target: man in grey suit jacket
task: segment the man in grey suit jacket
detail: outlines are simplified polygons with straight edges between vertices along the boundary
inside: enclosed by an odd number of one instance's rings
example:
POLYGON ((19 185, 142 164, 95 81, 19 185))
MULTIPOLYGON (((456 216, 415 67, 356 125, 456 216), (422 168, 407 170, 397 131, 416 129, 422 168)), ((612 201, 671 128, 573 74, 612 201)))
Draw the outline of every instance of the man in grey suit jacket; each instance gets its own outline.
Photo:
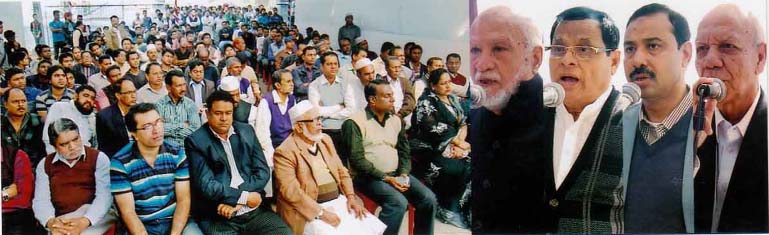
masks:
POLYGON ((213 82, 209 80, 204 79, 205 65, 201 62, 197 60, 191 61, 189 66, 190 70, 189 76, 190 80, 188 84, 186 96, 194 101, 197 106, 202 109, 204 106, 205 101, 215 90, 215 86, 213 82))
POLYGON ((688 24, 683 16, 664 5, 654 3, 641 7, 630 17, 624 39, 625 56, 624 61, 624 68, 628 81, 637 84, 641 89, 642 103, 633 105, 626 109, 623 118, 623 193, 625 200, 624 232, 633 233, 694 233, 693 156, 692 113, 692 93, 685 82, 685 70, 693 55, 688 24))

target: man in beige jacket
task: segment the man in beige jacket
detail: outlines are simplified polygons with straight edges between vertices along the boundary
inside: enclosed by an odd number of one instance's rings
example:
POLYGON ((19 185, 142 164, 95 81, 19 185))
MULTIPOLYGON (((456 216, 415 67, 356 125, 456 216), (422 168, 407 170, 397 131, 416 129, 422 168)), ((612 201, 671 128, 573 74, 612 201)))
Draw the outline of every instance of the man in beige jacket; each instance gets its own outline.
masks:
POLYGON ((385 228, 384 224, 371 214, 366 211, 361 202, 355 195, 350 175, 339 158, 330 137, 322 133, 322 125, 320 121, 318 107, 313 106, 309 101, 302 101, 293 107, 289 112, 293 127, 293 132, 276 150, 274 154, 275 168, 275 178, 278 192, 277 211, 295 234, 382 234, 385 228))

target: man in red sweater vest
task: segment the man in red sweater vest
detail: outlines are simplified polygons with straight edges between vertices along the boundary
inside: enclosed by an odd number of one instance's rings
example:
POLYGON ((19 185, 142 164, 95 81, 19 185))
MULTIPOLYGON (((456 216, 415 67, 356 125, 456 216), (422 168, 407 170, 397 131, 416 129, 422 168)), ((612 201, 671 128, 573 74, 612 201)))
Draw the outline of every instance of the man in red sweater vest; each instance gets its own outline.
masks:
POLYGON ((52 121, 47 133, 55 148, 55 152, 45 157, 37 166, 36 173, 35 191, 32 206, 36 219, 48 230, 53 234, 102 234, 108 230, 117 219, 115 211, 110 209, 112 202, 112 196, 110 192, 109 159, 105 154, 97 150, 84 146, 76 124, 71 119, 64 118, 52 121))

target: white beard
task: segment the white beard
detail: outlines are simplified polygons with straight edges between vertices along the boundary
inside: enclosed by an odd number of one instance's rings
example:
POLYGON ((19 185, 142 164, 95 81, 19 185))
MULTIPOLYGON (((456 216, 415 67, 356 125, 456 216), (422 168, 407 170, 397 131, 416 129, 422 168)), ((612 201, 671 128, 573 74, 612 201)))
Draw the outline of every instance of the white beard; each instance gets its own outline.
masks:
MULTIPOLYGON (((481 105, 486 108, 493 111, 500 111, 505 108, 511 96, 517 94, 520 84, 523 79, 528 79, 522 77, 525 72, 521 68, 515 75, 511 77, 512 81, 511 87, 503 87, 497 94, 492 96, 488 92, 482 101, 481 100, 481 105)), ((522 67, 527 67, 525 63, 522 67)), ((478 76, 478 72, 477 72, 475 76, 478 76)), ((501 79, 506 79, 505 77, 501 79)))
POLYGON ((309 139, 314 142, 319 142, 322 140, 323 134, 321 133, 313 135, 309 133, 308 129, 303 125, 302 127, 303 135, 307 137, 309 139))

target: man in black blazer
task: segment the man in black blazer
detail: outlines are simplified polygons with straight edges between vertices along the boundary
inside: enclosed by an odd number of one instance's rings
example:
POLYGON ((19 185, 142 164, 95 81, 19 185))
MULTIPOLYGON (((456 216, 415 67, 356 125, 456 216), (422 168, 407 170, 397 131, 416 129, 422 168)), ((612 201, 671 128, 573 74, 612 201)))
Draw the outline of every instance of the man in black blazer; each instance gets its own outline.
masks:
POLYGON ((115 83, 120 85, 120 90, 115 95, 117 99, 117 105, 112 105, 98 112, 96 119, 96 125, 97 137, 99 145, 99 150, 103 152, 109 157, 111 157, 122 148, 129 143, 129 137, 124 120, 124 116, 128 111, 130 107, 136 104, 136 89, 133 82, 127 78, 122 78, 115 83))
POLYGON ((199 108, 202 108, 205 101, 216 89, 214 82, 211 81, 204 78, 206 67, 201 61, 197 60, 192 60, 189 65, 190 70, 189 75, 190 79, 187 88, 186 96, 192 100, 197 104, 199 108))
POLYGON ((544 126, 543 82, 537 71, 541 63, 543 50, 542 46, 537 39, 539 35, 535 25, 519 16, 514 15, 508 7, 493 7, 481 13, 471 26, 471 49, 479 51, 471 56, 472 71, 474 82, 483 88, 487 98, 482 101, 483 107, 472 111, 468 138, 473 148, 470 154, 472 161, 472 232, 478 234, 538 233, 544 232, 539 214, 547 209, 542 204, 544 178, 543 142, 544 126), (501 42, 505 46, 513 49, 495 53, 495 47, 501 42), (530 42, 526 46, 520 42, 530 42), (520 34, 511 32, 525 32, 520 34))
POLYGON ((263 204, 264 190, 270 177, 270 171, 252 127, 248 124, 234 123, 232 114, 235 102, 229 93, 222 91, 214 91, 207 100, 207 112, 208 122, 185 139, 185 150, 190 162, 190 172, 195 200, 193 209, 203 231, 208 234, 291 234, 291 230, 279 216, 271 210, 269 204, 263 204))
MULTIPOLYGON (((722 80, 726 87, 726 98, 717 102, 708 102, 705 107, 706 113, 705 132, 700 134, 697 152, 699 167, 695 164, 694 196, 695 206, 695 232, 700 233, 769 233, 769 201, 767 181, 767 108, 766 97, 759 85, 759 74, 763 72, 766 63, 767 47, 762 28, 755 16, 742 12, 736 5, 726 4, 717 6, 707 14, 699 24, 696 40, 696 67, 701 79, 695 83, 695 88, 704 83, 712 83, 714 77, 722 80)), ((695 92, 695 105, 698 98, 695 92)))

